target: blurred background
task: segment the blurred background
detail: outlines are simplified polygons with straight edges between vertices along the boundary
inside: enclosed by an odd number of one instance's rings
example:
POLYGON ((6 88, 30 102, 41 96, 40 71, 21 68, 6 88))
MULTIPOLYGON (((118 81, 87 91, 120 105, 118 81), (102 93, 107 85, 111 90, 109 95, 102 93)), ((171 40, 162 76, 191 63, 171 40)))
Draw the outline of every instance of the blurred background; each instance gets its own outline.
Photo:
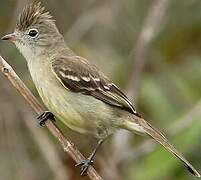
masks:
MULTIPOLYGON (((87 58, 100 67, 130 98, 139 112, 149 121, 164 132, 175 145, 196 168, 201 171, 201 65, 201 0, 176 1, 172 0, 101 0, 63 0, 57 1, 49 0, 42 2, 55 18, 57 25, 64 36, 68 45, 78 54, 87 58)), ((63 151, 59 144, 45 128, 40 128, 36 120, 36 115, 21 96, 0 73, 0 180, 7 180, 87 180, 88 177, 80 178, 79 169, 74 167, 74 162, 63 151)), ((160 179, 169 180, 190 180, 195 178, 190 175, 179 161, 172 157, 168 152, 148 138, 130 134, 125 131, 120 131, 108 139, 102 147, 96 159, 94 166, 105 180, 156 180, 160 179)), ((0 42, 0 53, 14 68, 20 77, 38 98, 38 95, 29 75, 24 58, 12 44, 5 42, 0 42)), ((0 13, 0 36, 13 31, 17 16, 25 5, 31 2, 27 0, 1 0, 0 13)), ((65 133, 75 144, 87 158, 95 145, 96 139, 73 132, 57 122, 65 133)))

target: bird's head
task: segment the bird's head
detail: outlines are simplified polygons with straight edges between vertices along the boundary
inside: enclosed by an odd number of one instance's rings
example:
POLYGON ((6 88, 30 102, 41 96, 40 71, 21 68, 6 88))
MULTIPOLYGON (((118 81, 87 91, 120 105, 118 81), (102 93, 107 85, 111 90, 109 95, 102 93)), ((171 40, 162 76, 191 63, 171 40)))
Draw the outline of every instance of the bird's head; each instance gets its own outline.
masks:
POLYGON ((24 8, 22 12, 19 16, 17 20, 16 26, 14 32, 11 34, 6 35, 1 39, 4 40, 8 40, 14 43, 21 52, 25 57, 27 59, 28 57, 36 55, 47 49, 52 46, 58 44, 59 42, 63 42, 63 38, 61 34, 59 32, 52 17, 49 13, 45 11, 45 8, 41 6, 41 3, 33 3, 29 5, 28 5, 24 8))

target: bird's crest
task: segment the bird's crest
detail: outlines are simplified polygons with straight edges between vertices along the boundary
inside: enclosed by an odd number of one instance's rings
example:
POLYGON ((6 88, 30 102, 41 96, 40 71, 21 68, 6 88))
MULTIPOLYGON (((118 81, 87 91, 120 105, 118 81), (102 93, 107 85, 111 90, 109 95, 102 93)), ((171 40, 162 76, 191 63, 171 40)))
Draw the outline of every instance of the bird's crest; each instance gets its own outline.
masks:
POLYGON ((19 17, 17 21, 16 28, 19 30, 26 30, 27 28, 36 24, 39 24, 46 21, 50 22, 54 22, 51 15, 50 16, 49 12, 45 11, 45 8, 42 6, 40 2, 36 3, 32 3, 26 6, 25 7, 19 17))

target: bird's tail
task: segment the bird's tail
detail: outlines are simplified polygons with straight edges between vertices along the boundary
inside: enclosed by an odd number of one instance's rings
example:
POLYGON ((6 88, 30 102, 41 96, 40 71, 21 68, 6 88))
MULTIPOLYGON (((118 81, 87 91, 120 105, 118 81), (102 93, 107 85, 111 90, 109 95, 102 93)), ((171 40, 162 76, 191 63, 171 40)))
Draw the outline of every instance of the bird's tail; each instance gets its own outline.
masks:
POLYGON ((161 132, 156 129, 146 121, 145 120, 141 118, 135 117, 135 120, 129 120, 124 124, 124 128, 130 131, 137 132, 135 131, 148 134, 150 136, 163 146, 171 153, 184 163, 187 167, 187 168, 194 176, 201 177, 200 173, 187 161, 181 153, 177 151, 177 150, 167 139, 161 132))

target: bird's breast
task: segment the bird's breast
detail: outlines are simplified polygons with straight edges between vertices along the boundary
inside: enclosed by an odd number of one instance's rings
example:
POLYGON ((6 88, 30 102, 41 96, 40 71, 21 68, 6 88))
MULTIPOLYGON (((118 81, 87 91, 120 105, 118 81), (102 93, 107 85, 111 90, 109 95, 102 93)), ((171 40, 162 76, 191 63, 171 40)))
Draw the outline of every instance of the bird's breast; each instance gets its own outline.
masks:
POLYGON ((29 65, 29 69, 33 80, 35 84, 39 94, 47 108, 53 113, 65 124, 72 129, 81 133, 85 133, 92 134, 96 136, 101 136, 107 134, 111 134, 113 131, 112 124, 118 122, 121 117, 117 116, 113 108, 105 103, 91 96, 85 95, 81 93, 76 93, 69 90, 65 88, 62 84, 57 78, 51 68, 51 65, 45 64, 36 63, 29 65))
POLYGON ((81 133, 96 133, 97 129, 97 125, 96 121, 97 115, 94 114, 95 110, 90 110, 89 108, 86 112, 84 109, 89 107, 92 102, 90 103, 87 102, 86 96, 81 94, 72 92, 67 89, 62 85, 53 72, 50 65, 49 67, 47 64, 32 64, 28 65, 32 78, 40 96, 47 108, 59 119, 70 128, 81 133))

